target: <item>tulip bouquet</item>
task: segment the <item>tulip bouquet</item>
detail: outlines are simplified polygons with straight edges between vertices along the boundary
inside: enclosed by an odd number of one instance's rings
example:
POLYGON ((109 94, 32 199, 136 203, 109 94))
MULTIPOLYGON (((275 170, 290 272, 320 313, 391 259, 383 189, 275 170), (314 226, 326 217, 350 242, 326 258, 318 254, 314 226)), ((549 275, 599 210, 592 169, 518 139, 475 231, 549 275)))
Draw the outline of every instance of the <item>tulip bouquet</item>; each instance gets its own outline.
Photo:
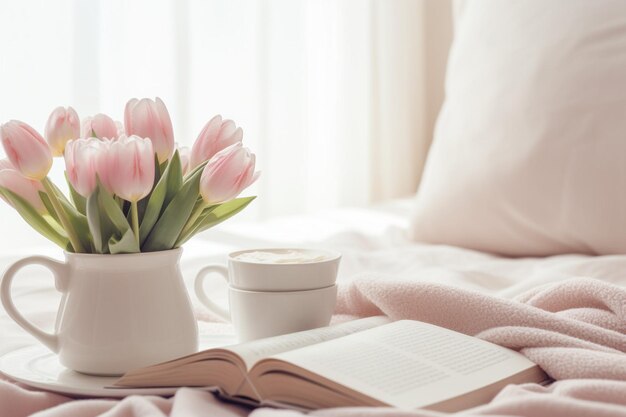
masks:
POLYGON ((161 251, 177 248, 193 236, 229 218, 244 209, 255 197, 235 198, 260 175, 255 170, 255 155, 242 146, 243 131, 232 122, 216 116, 205 125, 191 149, 176 147, 169 115, 164 103, 158 99, 132 99, 126 105, 123 124, 101 114, 80 121, 75 109, 59 107, 52 112, 45 127, 45 139, 33 128, 23 122, 12 120, 0 126, 0 138, 8 158, 0 161, 0 196, 13 207, 39 233, 69 252, 110 254, 161 251), (48 178, 54 157, 64 157, 69 198, 48 178))

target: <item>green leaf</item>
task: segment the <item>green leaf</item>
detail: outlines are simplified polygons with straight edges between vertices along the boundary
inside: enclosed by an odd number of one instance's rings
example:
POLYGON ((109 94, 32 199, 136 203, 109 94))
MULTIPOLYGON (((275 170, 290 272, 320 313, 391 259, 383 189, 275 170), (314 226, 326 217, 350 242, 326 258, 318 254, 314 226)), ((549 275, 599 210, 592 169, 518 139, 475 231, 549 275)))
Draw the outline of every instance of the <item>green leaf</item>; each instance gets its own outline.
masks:
POLYGON ((168 201, 167 197, 178 183, 176 191, 180 190, 182 183, 182 171, 178 152, 176 151, 165 171, 153 189, 142 217, 139 231, 141 244, 143 244, 157 222, 164 206, 166 207, 173 197, 172 195, 168 201), (170 176, 176 177, 180 176, 180 183, 176 178, 169 180, 170 176), (180 175, 177 172, 181 171, 180 175))
POLYGON ((190 232, 185 236, 181 236, 175 247, 178 247, 184 243, 196 234, 214 226, 232 217, 247 207, 257 196, 253 196, 251 197, 245 197, 232 200, 217 206, 212 206, 204 210, 202 214, 196 222, 190 232))
MULTIPOLYGON (((140 221, 139 230, 139 240, 143 246, 143 244, 159 218, 167 192, 167 178, 169 175, 169 166, 168 166, 156 185, 150 194, 143 216, 140 221)), ((157 162, 156 160, 157 168, 159 168, 158 160, 157 162)))
POLYGON ((138 248, 133 231, 129 229, 119 238, 116 236, 112 236, 109 240, 108 244, 111 254, 128 253, 134 253, 138 252, 138 248))
POLYGON ((69 241, 67 237, 60 233, 37 212, 33 206, 20 196, 3 187, 0 187, 0 193, 16 210, 25 221, 38 232, 65 250, 69 246, 69 241))
POLYGON ((86 215, 86 198, 79 194, 74 188, 68 178, 67 172, 65 172, 65 176, 69 189, 71 198, 73 203, 76 208, 81 214, 86 215))
POLYGON ((194 168, 189 172, 185 175, 184 180, 186 181, 194 176, 200 171, 200 172, 203 171, 203 170, 208 162, 209 161, 205 161, 203 162, 194 168))
POLYGON ((165 197, 166 191, 166 181, 162 179, 153 190, 145 210, 143 218, 141 221, 139 232, 140 236, 140 242, 143 244, 159 218, 165 197))
POLYGON ((142 199, 138 201, 138 216, 140 225, 144 217, 148 204, 149 200, 151 196, 152 192, 142 199))
POLYGON ((157 155, 155 154, 154 158, 155 168, 155 172, 152 189, 150 191, 143 199, 139 200, 137 205, 138 209, 138 217, 140 224, 142 223, 148 204, 153 192, 160 180, 161 176, 160 167, 157 155))
POLYGON ((108 243, 111 236, 116 232, 113 224, 106 214, 100 208, 98 201, 98 197, 101 191, 99 184, 87 199, 86 204, 86 209, 88 224, 93 240, 95 252, 101 254, 109 253, 108 243))
POLYGON ((50 215, 56 222, 60 224, 60 221, 56 212, 48 195, 43 191, 39 191, 38 193, 40 198, 42 201, 46 209, 50 215))
POLYGON ((79 212, 69 201, 61 199, 60 203, 71 225, 75 231, 81 243, 86 250, 89 250, 93 248, 92 238, 86 216, 79 212))
POLYGON ((125 253, 135 253, 140 251, 139 246, 133 237, 132 245, 125 240, 125 237, 129 230, 132 236, 132 229, 123 212, 119 205, 115 200, 112 195, 107 192, 99 186, 101 189, 98 196, 98 204, 101 211, 105 213, 108 218, 111 222, 115 229, 113 235, 110 237, 108 242, 111 253, 115 250, 119 252, 119 248, 117 249, 110 246, 111 240, 118 243, 123 242, 125 253))
POLYGON ((98 202, 101 210, 103 210, 108 216, 118 231, 124 231, 131 227, 130 226, 123 211, 113 197, 108 192, 104 192, 102 189, 98 196, 98 202))
MULTIPOLYGON (((196 220, 190 225, 186 224, 178 238, 175 247, 179 247, 182 243, 186 242, 189 238, 195 234, 199 226, 202 222, 218 205, 214 205, 209 207, 204 208, 196 220)), ((196 207, 200 204, 196 201, 196 206, 192 212, 192 217, 194 212, 199 208, 196 207)))
POLYGON ((49 183, 52 187, 55 192, 55 194, 60 201, 63 201, 69 205, 73 205, 72 204, 67 198, 63 192, 51 181, 49 183))
POLYGON ((155 153, 155 157, 157 165, 157 171, 159 174, 160 177, 165 171, 169 163, 169 160, 164 161, 163 163, 159 163, 158 158, 155 153))
POLYGON ((159 162, 157 154, 155 153, 154 157, 155 169, 155 179, 154 183, 157 184, 160 179, 163 173, 163 170, 161 169, 161 165, 159 162))
POLYGON ((252 196, 250 197, 246 197, 238 198, 222 204, 214 209, 205 217, 200 225, 198 231, 202 231, 214 226, 232 217, 240 212, 248 206, 257 196, 252 196))
POLYGON ((179 192, 181 188, 183 183, 183 179, 182 166, 178 150, 176 150, 168 165, 166 169, 167 173, 163 176, 167 179, 166 192, 165 199, 163 204, 166 206, 171 202, 175 195, 179 192))
POLYGON ((173 248, 192 211, 197 199, 199 191, 199 182, 202 171, 198 170, 196 173, 183 182, 183 186, 163 212, 142 247, 142 251, 147 252, 164 250, 168 250, 173 248))
POLYGON ((132 241, 129 241, 128 234, 133 235, 131 227, 126 219, 122 210, 112 195, 107 192, 98 181, 96 188, 87 200, 87 218, 90 232, 93 237, 94 247, 97 253, 134 253, 139 252, 139 246, 133 237, 132 241))
MULTIPOLYGON (((191 231, 195 230, 201 223, 215 208, 219 207, 219 205, 211 205, 213 206, 206 207, 203 209, 200 215, 191 226, 189 229, 191 231)), ((197 206, 198 206, 203 204, 203 200, 200 200, 200 203, 196 201, 196 207, 193 207, 195 211, 197 206)))
POLYGON ((65 237, 67 237, 66 231, 60 223, 52 217, 49 213, 46 213, 42 215, 42 216, 51 227, 58 233, 65 237))

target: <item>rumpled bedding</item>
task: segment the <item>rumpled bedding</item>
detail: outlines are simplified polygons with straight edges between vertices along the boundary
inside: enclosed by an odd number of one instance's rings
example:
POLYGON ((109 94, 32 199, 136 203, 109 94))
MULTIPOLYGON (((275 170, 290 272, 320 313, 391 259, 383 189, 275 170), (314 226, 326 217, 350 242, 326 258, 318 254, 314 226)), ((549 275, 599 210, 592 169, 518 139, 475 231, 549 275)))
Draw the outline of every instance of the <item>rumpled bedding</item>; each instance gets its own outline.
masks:
MULTIPOLYGON (((425 321, 469 334, 518 350, 540 365, 556 382, 546 387, 533 384, 507 386, 490 404, 457 413, 462 416, 626 416, 626 256, 593 257, 570 255, 539 259, 506 259, 451 247, 413 244, 404 238, 407 216, 404 207, 393 206, 384 210, 343 211, 332 215, 325 213, 313 218, 268 223, 264 227, 247 225, 241 234, 236 227, 219 229, 206 241, 199 241, 187 248, 183 257, 183 273, 190 282, 200 266, 213 261, 224 261, 224 253, 241 248, 279 246, 308 246, 333 248, 344 253, 339 279, 340 289, 336 320, 380 314, 385 314, 394 319, 407 318, 425 321), (329 235, 320 239, 320 231, 329 235)), ((0 379, 0 417, 41 416, 108 416, 112 417, 187 416, 299 416, 298 412, 265 408, 254 410, 221 402, 208 392, 182 387, 173 398, 132 396, 119 401, 102 399, 79 400, 35 390, 0 379)), ((36 300, 26 312, 36 321, 49 321, 55 306, 54 292, 37 290, 51 279, 34 277, 17 292, 36 300)), ((329 416, 436 416, 444 414, 424 410, 408 411, 380 408, 347 408, 314 411, 310 415, 329 416)), ((27 337, 0 312, 0 347, 27 337)), ((197 304, 200 320, 213 320, 197 304)), ((215 331, 224 332, 228 325, 214 322, 215 331)), ((16 258, 16 254, 2 259, 3 267, 16 258)))

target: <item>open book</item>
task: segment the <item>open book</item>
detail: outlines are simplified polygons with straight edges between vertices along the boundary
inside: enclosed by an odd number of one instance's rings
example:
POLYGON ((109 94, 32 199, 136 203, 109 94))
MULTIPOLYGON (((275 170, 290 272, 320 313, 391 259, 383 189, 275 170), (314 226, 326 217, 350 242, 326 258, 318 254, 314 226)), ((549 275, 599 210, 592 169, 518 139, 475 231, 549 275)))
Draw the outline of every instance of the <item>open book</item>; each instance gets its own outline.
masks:
POLYGON ((251 404, 308 409, 345 406, 393 406, 407 409, 422 408, 444 411, 455 411, 488 402, 502 387, 510 383, 541 382, 547 379, 539 367, 519 353, 476 338, 422 322, 407 320, 392 322, 383 317, 371 317, 328 327, 259 340, 222 348, 211 349, 175 360, 129 372, 116 382, 117 387, 208 386, 226 398, 251 404))

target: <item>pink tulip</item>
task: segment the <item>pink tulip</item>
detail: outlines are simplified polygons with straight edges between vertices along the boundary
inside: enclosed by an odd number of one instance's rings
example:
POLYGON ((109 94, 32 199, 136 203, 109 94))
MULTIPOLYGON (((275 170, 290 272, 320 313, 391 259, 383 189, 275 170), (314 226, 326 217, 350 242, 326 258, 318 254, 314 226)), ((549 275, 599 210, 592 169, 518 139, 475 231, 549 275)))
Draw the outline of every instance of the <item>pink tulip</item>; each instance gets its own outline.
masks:
POLYGON ((0 170, 11 169, 15 170, 15 168, 9 160, 5 158, 6 159, 0 159, 0 170))
POLYGON ((126 132, 125 132, 123 123, 119 121, 115 121, 115 123, 117 130, 117 135, 115 136, 116 138, 123 135, 126 135, 126 132))
POLYGON ((109 142, 94 138, 69 141, 65 149, 65 158, 66 170, 69 181, 77 192, 84 197, 89 197, 96 187, 96 175, 100 166, 100 160, 106 154, 109 142))
POLYGON ((21 197, 34 207, 37 212, 41 214, 46 213, 47 211, 39 195, 40 191, 44 191, 43 187, 40 182, 29 179, 20 174, 14 167, 8 159, 0 160, 0 186, 9 190, 21 197))
POLYGON ((102 139, 113 139, 118 137, 118 128, 115 121, 107 115, 100 113, 92 117, 88 117, 83 121, 81 131, 81 138, 87 138, 91 137, 95 134, 96 137, 102 139))
POLYGON ((258 178, 260 172, 254 172, 255 166, 255 155, 250 152, 249 149, 243 147, 241 143, 237 143, 219 152, 212 158, 208 162, 203 171, 200 182, 200 192, 205 202, 210 205, 219 204, 233 199, 258 178))
POLYGON ((172 156, 175 145, 172 124, 169 114, 165 105, 161 99, 157 97, 155 101, 145 98, 140 100, 134 99, 129 100, 126 106, 124 120, 126 135, 136 135, 151 140, 159 162, 162 163, 167 160, 172 156))
POLYGON ((52 152, 53 156, 62 156, 67 142, 80 137, 80 120, 75 110, 71 107, 64 108, 58 106, 50 115, 47 122, 44 133, 52 152))
POLYGON ((218 114, 206 124, 194 143, 191 154, 191 167, 194 168, 202 163, 211 159, 218 152, 234 144, 242 141, 243 136, 243 132, 241 128, 236 127, 235 123, 231 120, 226 120, 222 121, 222 117, 218 114))
POLYGON ((35 180, 41 180, 46 177, 52 165, 52 153, 47 143, 41 135, 30 126, 20 121, 12 120, 1 126, 0 127, 0 139, 7 155, 13 166, 25 177, 35 180))
POLYGON ((136 202, 149 194, 153 186, 155 171, 153 143, 148 139, 134 136, 122 136, 112 142, 106 142, 107 149, 105 157, 101 159, 98 172, 106 186, 115 194, 127 201, 136 202))
POLYGON ((179 147, 178 150, 181 162, 182 171, 183 175, 187 174, 189 170, 190 160, 190 148, 188 147, 179 147))

